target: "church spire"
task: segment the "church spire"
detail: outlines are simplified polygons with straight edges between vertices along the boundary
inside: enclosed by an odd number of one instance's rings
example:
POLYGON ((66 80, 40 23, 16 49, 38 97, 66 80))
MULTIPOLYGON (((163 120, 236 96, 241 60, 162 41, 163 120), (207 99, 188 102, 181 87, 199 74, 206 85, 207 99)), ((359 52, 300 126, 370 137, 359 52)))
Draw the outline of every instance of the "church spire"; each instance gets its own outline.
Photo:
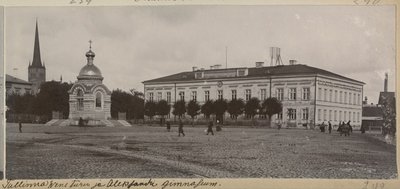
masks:
POLYGON ((42 64, 40 53, 39 36, 38 27, 38 23, 36 18, 36 26, 35 33, 34 50, 32 63, 32 67, 43 67, 42 64))

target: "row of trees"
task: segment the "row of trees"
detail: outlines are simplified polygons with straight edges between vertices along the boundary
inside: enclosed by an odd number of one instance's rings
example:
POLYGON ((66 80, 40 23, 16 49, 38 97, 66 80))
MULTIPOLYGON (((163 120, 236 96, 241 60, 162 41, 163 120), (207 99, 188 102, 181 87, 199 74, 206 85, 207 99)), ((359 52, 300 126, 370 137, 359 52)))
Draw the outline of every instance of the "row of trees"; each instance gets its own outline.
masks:
MULTIPOLYGON (((69 115, 69 91, 73 84, 71 83, 62 83, 55 81, 50 81, 42 84, 39 93, 35 95, 28 93, 21 95, 16 93, 7 95, 6 102, 8 115, 33 115, 43 117, 44 121, 48 121, 52 116, 52 111, 57 111, 62 113, 65 118, 69 115)), ((111 92, 111 114, 113 118, 118 118, 118 112, 126 112, 127 119, 144 119, 144 106, 143 93, 133 90, 133 89, 128 92, 118 89, 111 92)))
POLYGON ((47 119, 51 118, 52 111, 57 111, 62 112, 64 116, 68 116, 69 112, 69 101, 68 91, 72 85, 71 83, 62 83, 54 81, 50 81, 42 84, 39 93, 35 95, 28 93, 21 95, 15 93, 13 94, 7 95, 6 101, 7 109, 7 113, 16 114, 26 114, 49 117, 47 119))
MULTIPOLYGON (((230 114, 233 119, 237 119, 239 115, 245 114, 248 117, 253 119, 256 114, 268 116, 269 120, 271 120, 271 117, 275 114, 282 112, 282 105, 280 101, 275 98, 268 98, 262 102, 257 98, 252 98, 245 103, 245 101, 241 99, 234 99, 228 102, 227 100, 221 99, 214 101, 210 100, 205 102, 201 107, 196 100, 192 100, 187 103, 187 105, 185 101, 178 101, 173 104, 173 109, 172 114, 181 118, 185 113, 188 115, 194 120, 197 115, 202 114, 207 118, 214 114, 218 120, 222 118, 226 111, 230 114)), ((164 100, 158 101, 160 102, 147 101, 144 107, 145 115, 152 119, 155 115, 159 115, 163 118, 170 113, 171 106, 164 100)))

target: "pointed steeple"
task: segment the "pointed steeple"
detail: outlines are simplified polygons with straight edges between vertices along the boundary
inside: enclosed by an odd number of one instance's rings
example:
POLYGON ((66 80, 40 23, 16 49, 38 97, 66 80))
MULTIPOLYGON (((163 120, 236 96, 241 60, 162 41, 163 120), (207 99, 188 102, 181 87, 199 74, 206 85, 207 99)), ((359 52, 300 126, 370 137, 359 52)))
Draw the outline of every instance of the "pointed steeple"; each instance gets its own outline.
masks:
POLYGON ((36 18, 36 26, 35 33, 34 50, 32 64, 31 66, 34 67, 43 67, 42 64, 40 53, 39 36, 38 27, 38 23, 36 18))

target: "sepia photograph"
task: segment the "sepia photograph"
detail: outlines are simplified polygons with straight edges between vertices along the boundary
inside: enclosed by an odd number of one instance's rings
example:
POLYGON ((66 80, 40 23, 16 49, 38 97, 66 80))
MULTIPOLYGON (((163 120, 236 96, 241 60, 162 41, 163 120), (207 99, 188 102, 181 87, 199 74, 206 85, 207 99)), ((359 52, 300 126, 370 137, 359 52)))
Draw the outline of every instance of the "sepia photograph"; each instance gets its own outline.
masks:
POLYGON ((367 6, 311 5, 181 5, 177 6, 113 6, 69 7, 9 6, 4 10, 5 70, 5 79, 6 158, 6 179, 185 178, 247 178, 342 179, 397 179, 396 142, 396 11, 394 5, 367 6))

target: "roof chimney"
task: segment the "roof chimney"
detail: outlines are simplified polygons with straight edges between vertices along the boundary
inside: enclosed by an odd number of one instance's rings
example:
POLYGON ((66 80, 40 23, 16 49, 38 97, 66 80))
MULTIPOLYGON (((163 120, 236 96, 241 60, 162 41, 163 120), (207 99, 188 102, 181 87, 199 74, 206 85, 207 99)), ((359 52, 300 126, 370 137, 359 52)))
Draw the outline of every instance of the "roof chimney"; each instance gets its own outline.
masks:
POLYGON ((214 67, 214 69, 220 69, 222 65, 220 64, 215 64, 214 67))
POLYGON ((289 65, 295 65, 297 61, 298 60, 289 60, 289 65))
POLYGON ((256 62, 255 64, 256 68, 258 68, 263 67, 264 63, 265 62, 256 62))
POLYGON ((384 86, 384 92, 387 92, 388 86, 388 74, 386 71, 385 75, 384 86))
POLYGON ((193 66, 192 69, 192 71, 197 71, 198 70, 196 66, 193 66))

